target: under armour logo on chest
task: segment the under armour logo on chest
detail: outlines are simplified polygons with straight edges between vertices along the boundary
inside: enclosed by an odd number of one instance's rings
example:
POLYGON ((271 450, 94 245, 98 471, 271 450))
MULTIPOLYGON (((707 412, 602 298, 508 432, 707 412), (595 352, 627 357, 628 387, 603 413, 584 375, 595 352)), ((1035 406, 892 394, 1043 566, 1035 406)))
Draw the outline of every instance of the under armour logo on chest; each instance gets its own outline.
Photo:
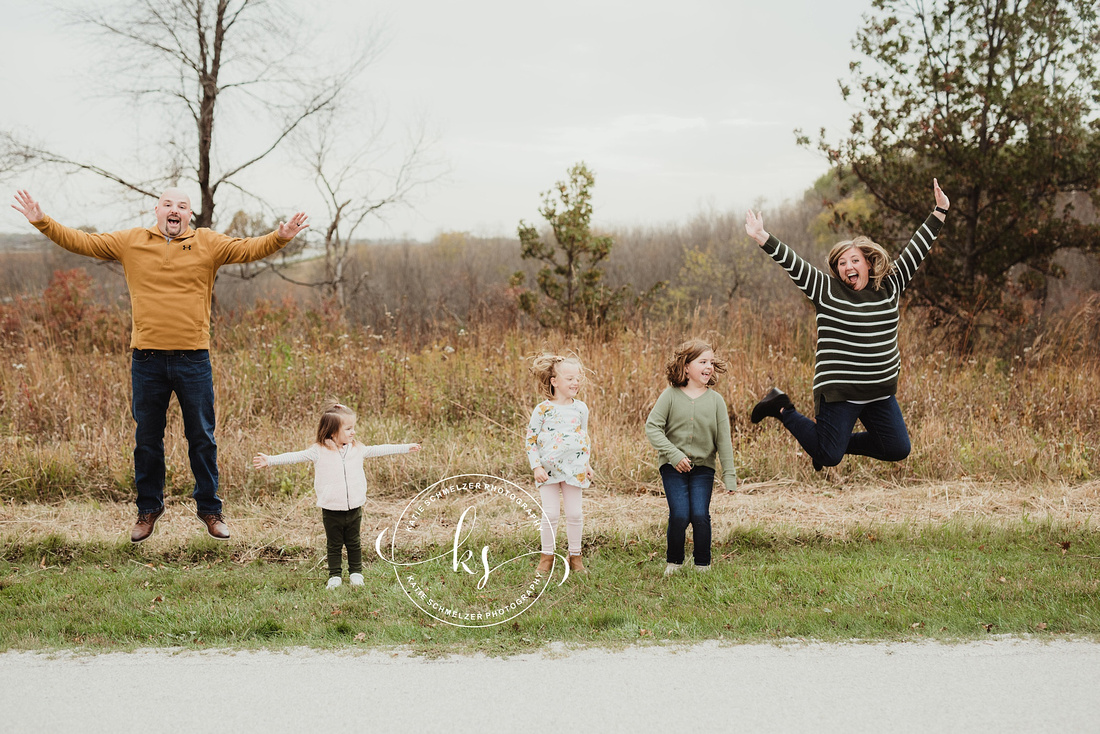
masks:
POLYGON ((183 250, 190 250, 192 249, 192 245, 188 244, 183 244, 182 247, 183 250))

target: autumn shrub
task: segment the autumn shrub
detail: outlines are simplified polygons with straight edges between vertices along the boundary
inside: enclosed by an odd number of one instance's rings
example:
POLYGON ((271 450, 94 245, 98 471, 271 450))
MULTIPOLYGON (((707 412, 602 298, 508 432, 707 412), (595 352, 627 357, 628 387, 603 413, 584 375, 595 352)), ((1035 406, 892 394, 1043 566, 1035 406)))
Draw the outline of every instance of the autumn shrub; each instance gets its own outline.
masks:
POLYGON ((103 305, 94 292, 94 281, 84 268, 54 271, 47 286, 39 297, 23 296, 12 299, 12 303, 0 305, 0 339, 4 345, 29 347, 40 346, 78 352, 117 352, 128 348, 130 324, 129 314, 119 309, 103 305))

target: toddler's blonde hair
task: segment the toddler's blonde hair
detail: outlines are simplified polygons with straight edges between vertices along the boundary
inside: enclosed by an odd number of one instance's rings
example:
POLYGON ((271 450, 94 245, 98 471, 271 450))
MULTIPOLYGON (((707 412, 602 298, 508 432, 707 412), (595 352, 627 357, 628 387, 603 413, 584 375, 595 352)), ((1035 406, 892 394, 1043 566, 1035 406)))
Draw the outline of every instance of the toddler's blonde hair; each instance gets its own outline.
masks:
POLYGON ((583 367, 579 359, 572 357, 565 357, 553 354, 543 353, 534 359, 531 366, 531 371, 535 376, 538 382, 541 394, 548 399, 553 399, 555 395, 553 386, 551 382, 552 378, 556 377, 559 366, 567 363, 576 365, 583 375, 583 367))

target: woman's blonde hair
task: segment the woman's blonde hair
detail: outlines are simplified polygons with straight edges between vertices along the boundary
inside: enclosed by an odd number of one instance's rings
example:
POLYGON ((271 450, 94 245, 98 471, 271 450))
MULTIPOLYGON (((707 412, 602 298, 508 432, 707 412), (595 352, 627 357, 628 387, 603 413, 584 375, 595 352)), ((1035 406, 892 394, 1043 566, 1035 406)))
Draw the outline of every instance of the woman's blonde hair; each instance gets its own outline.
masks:
POLYGON ((868 267, 869 282, 876 291, 881 289, 882 280, 893 272, 894 265, 885 249, 866 236, 859 236, 853 239, 840 242, 833 246, 828 255, 828 264, 834 276, 841 280, 837 265, 841 255, 849 249, 854 248, 859 249, 867 261, 868 267))
MULTIPOLYGON (((702 339, 691 338, 678 346, 673 355, 666 365, 666 376, 670 385, 674 387, 684 387, 688 381, 686 366, 708 350, 713 352, 711 345, 702 339)), ((718 375, 727 372, 727 363, 723 360, 716 358, 712 361, 713 371, 707 385, 709 387, 714 386, 717 382, 718 375)))
POLYGON ((344 419, 348 417, 355 418, 357 414, 352 409, 338 402, 332 401, 325 405, 320 418, 316 436, 317 442, 321 446, 334 437, 341 427, 344 419))
POLYGON ((556 377, 559 366, 566 363, 576 365, 580 371, 583 379, 583 367, 578 359, 574 357, 563 357, 559 355, 544 353, 534 358, 530 369, 538 381, 540 393, 548 399, 553 399, 555 395, 551 380, 556 377))

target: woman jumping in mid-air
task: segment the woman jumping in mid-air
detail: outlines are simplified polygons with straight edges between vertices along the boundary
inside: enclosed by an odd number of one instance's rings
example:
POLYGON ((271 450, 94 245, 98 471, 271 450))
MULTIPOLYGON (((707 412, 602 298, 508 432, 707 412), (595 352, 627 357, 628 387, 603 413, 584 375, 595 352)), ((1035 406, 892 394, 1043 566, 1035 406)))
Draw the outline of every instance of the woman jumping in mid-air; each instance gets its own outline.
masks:
POLYGON ((750 417, 754 424, 769 416, 779 419, 811 457, 815 470, 839 464, 845 454, 862 455, 885 461, 901 461, 911 452, 908 433, 895 396, 900 368, 898 333, 900 295, 928 253, 946 217, 950 202, 933 178, 936 207, 914 235, 900 256, 892 263, 884 248, 863 236, 834 245, 828 257, 831 276, 809 264, 764 229, 761 215, 748 211, 745 230, 773 260, 780 264, 815 306, 818 336, 813 386, 816 422, 798 412, 784 392, 773 387, 755 406, 750 417), (866 427, 864 432, 852 433, 857 419, 866 427))

